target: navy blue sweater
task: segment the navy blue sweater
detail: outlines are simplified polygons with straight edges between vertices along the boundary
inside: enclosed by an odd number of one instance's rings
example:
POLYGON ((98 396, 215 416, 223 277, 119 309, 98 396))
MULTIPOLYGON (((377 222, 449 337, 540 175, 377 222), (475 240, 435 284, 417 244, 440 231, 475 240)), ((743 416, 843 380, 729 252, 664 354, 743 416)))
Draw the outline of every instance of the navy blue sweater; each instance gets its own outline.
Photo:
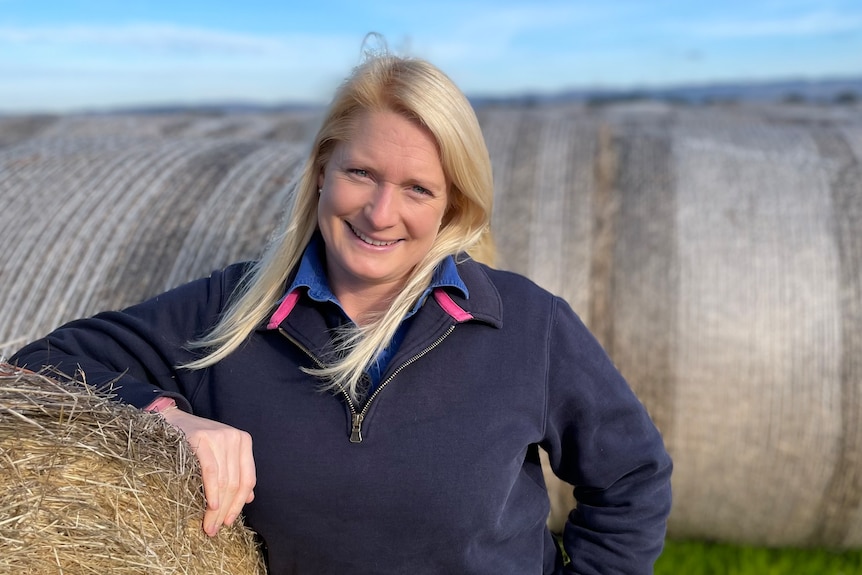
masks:
POLYGON ((71 375, 81 368, 91 384, 117 380, 119 398, 141 408, 165 393, 176 398, 183 409, 245 430, 252 434, 258 481, 255 500, 245 508, 246 521, 266 543, 271 574, 527 574, 532 573, 647 574, 661 550, 671 503, 671 461, 649 415, 569 305, 522 277, 467 261, 457 266, 471 297, 438 290, 417 313, 376 394, 363 406, 352 406, 344 396, 318 392, 318 383, 298 367, 315 367, 331 346, 320 304, 302 296, 281 312, 272 326, 261 326, 229 357, 205 370, 191 371, 174 368, 193 357, 183 344, 207 330, 222 312, 243 271, 238 264, 129 308, 70 323, 19 351, 11 360, 30 369, 52 364, 71 375), (571 514, 562 539, 572 563, 566 566, 545 524, 549 508, 536 446, 547 449, 555 474, 575 486, 577 507, 571 514))

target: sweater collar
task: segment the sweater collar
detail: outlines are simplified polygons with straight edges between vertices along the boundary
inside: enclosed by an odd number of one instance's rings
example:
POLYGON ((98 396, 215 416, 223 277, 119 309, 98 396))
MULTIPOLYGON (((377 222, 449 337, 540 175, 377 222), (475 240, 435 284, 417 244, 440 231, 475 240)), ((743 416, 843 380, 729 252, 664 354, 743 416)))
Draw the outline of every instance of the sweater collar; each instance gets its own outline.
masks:
MULTIPOLYGON (((319 302, 331 302, 341 307, 340 303, 330 287, 326 273, 324 243, 318 231, 313 236, 304 251, 295 276, 285 294, 293 292, 300 288, 306 288, 308 296, 313 300, 319 302)), ((411 316, 420 308, 428 294, 436 288, 451 288, 461 293, 465 299, 469 299, 469 290, 460 277, 453 258, 447 256, 436 268, 429 285, 407 317, 411 316)))
MULTIPOLYGON (((420 309, 429 295, 433 293, 435 301, 450 316, 458 322, 474 319, 479 319, 495 325, 499 322, 500 308, 499 296, 485 273, 478 274, 463 266, 468 262, 473 262, 466 256, 459 256, 457 264, 456 258, 449 256, 443 260, 437 268, 428 287, 405 318, 409 318, 420 309), (471 302, 470 306, 466 306, 473 288, 469 287, 462 277, 463 272, 471 276, 476 289, 480 290, 487 302, 471 302), (477 308, 478 315, 471 312, 468 308, 477 308)), ((323 241, 318 232, 314 234, 305 250, 288 289, 267 323, 267 329, 277 329, 293 310, 304 290, 308 297, 316 302, 331 302, 344 312, 329 285, 325 270, 323 251, 323 241)))
MULTIPOLYGON (((410 357, 429 346, 455 323, 479 323, 495 328, 502 328, 502 303, 498 290, 489 277, 484 266, 464 256, 455 259, 455 265, 470 294, 469 300, 459 291, 436 288, 426 304, 412 319, 412 325, 392 362, 397 364, 405 357, 410 357)), ((286 295, 265 327, 268 331, 278 329, 308 351, 313 357, 322 358, 327 357, 333 352, 329 326, 319 308, 321 304, 302 296, 302 290, 294 290, 286 295)))
POLYGON ((468 288, 470 296, 469 300, 456 293, 446 292, 450 299, 471 316, 472 320, 482 322, 498 328, 502 326, 502 301, 498 290, 488 275, 486 266, 475 261, 464 253, 456 258, 457 271, 468 288))

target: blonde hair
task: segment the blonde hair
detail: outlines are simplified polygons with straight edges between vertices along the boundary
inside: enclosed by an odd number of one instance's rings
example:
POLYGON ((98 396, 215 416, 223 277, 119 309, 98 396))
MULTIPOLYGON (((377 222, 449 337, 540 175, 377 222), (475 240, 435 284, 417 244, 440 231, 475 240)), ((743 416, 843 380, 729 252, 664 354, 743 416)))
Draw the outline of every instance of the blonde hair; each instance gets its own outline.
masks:
POLYGON ((437 236, 430 250, 412 272, 404 287, 384 313, 338 334, 336 360, 318 369, 304 369, 321 379, 323 389, 345 391, 355 402, 361 393, 358 387, 366 368, 388 344, 403 319, 429 284, 435 268, 445 257, 465 253, 477 260, 492 264, 495 253, 489 228, 493 191, 490 159, 475 113, 464 95, 446 75, 427 61, 384 54, 368 56, 343 83, 337 91, 313 143, 312 150, 290 197, 284 228, 272 239, 259 260, 247 272, 217 324, 204 337, 189 344, 192 349, 205 349, 207 355, 182 367, 200 369, 216 363, 236 349, 250 333, 272 314, 286 287, 286 283, 317 227, 318 177, 337 143, 349 140, 357 117, 368 112, 389 111, 401 114, 428 130, 436 140, 443 169, 450 183, 450 201, 437 236))

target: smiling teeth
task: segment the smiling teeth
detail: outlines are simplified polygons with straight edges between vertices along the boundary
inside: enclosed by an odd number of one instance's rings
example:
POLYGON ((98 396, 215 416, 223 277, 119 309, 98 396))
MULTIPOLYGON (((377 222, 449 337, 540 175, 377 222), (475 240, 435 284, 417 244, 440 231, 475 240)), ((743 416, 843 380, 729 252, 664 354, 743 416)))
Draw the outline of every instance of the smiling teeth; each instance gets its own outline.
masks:
POLYGON ((379 247, 392 245, 398 242, 397 240, 391 241, 377 241, 365 235, 359 231, 354 227, 352 225, 348 224, 353 232, 358 237, 364 242, 371 245, 379 247))

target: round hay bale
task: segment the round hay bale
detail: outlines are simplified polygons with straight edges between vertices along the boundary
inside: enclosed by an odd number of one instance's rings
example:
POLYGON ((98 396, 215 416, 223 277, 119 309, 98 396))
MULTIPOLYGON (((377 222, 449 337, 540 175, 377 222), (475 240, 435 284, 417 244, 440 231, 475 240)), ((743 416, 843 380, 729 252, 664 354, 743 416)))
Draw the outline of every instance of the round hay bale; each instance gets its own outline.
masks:
POLYGON ((49 377, 0 364, 0 567, 0 572, 36 574, 200 574, 261 575, 266 571, 253 534, 239 520, 212 539, 201 530, 204 506, 198 463, 183 436, 160 417, 109 400, 106 395, 81 384, 62 383, 49 377))
POLYGON ((604 107, 589 112, 559 108, 501 108, 482 111, 499 187, 493 226, 505 264, 566 298, 594 332, 652 414, 674 459, 674 503, 669 525, 670 536, 769 545, 862 547, 862 361, 862 120, 859 108, 713 107, 686 108, 653 103, 604 107))

